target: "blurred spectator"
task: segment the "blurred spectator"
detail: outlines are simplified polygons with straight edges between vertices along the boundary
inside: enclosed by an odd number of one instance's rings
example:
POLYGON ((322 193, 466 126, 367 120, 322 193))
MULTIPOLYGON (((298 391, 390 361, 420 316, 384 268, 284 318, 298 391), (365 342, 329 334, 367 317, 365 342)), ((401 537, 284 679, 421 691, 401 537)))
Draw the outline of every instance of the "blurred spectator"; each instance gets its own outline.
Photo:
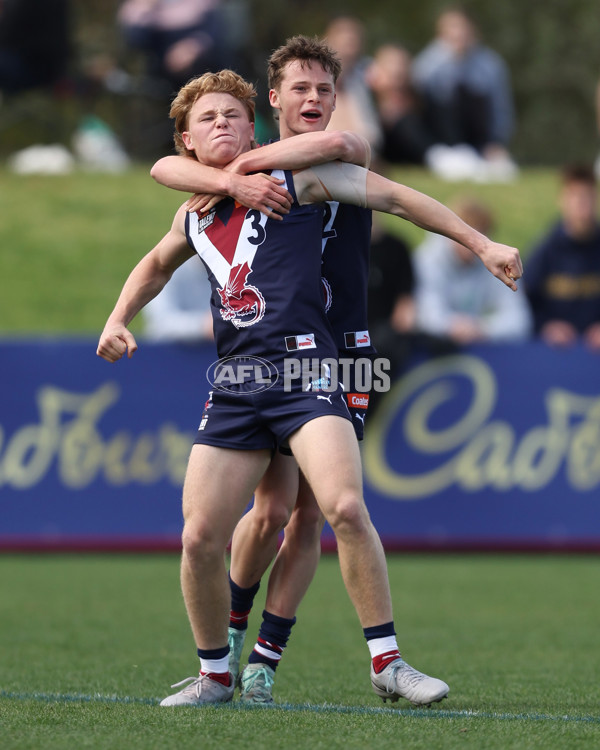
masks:
POLYGON ((199 75, 208 70, 217 70, 226 66, 226 36, 223 21, 221 0, 124 0, 118 12, 118 20, 128 45, 133 49, 140 50, 145 55, 148 75, 157 82, 166 82, 172 91, 176 90, 194 75, 199 75))
POLYGON ((128 114, 129 129, 125 134, 127 150, 141 159, 156 159, 172 150, 172 127, 165 115, 175 92, 188 80, 209 70, 232 68, 243 74, 245 49, 250 27, 248 20, 248 0, 123 0, 117 14, 117 20, 128 52, 138 52, 131 59, 122 61, 122 66, 105 72, 105 85, 112 92, 124 97, 131 110, 128 114))
POLYGON ((67 0, 0 0, 0 91, 4 93, 16 93, 32 88, 49 87, 58 82, 65 73, 70 51, 69 9, 67 0))
MULTIPOLYGON (((600 136, 600 81, 598 81, 596 88, 595 96, 595 100, 596 122, 598 135, 600 136)), ((594 168, 596 178, 600 180, 600 155, 597 156, 594 168)))
POLYGON ((598 217, 596 177, 591 166, 568 165, 562 170, 559 203, 561 218, 527 258, 523 278, 534 316, 536 334, 552 346, 567 346, 581 340, 591 349, 600 350, 600 225, 598 217))
POLYGON ((206 269, 199 257, 195 256, 191 258, 176 270, 163 290, 143 309, 144 331, 147 338, 159 342, 168 342, 195 343, 205 340, 213 340, 212 316, 210 310, 211 289, 206 269))
MULTIPOLYGON (((71 33, 69 0, 0 0, 0 90, 8 94, 16 94, 32 89, 42 89, 51 94, 51 100, 45 105, 36 104, 36 98, 28 105, 27 97, 3 109, 0 128, 18 128, 23 132, 36 134, 42 128, 44 141, 65 141, 73 127, 72 118, 90 103, 87 93, 88 81, 74 65, 69 66, 71 54, 71 33), (60 99, 69 99, 68 113, 58 106, 60 99)), ((87 115, 81 118, 73 136, 73 149, 82 166, 103 170, 121 171, 129 165, 129 161, 108 125, 99 119, 87 115)), ((10 169, 21 174, 45 173, 50 174, 63 174, 72 170, 76 163, 74 156, 63 143, 34 143, 10 155, 9 162, 10 169)))
POLYGON ((336 83, 336 106, 328 126, 329 130, 348 130, 358 133, 367 139, 375 152, 381 147, 382 136, 379 119, 365 76, 370 60, 365 54, 365 25, 357 18, 350 16, 341 16, 332 20, 327 27, 324 36, 328 44, 339 56, 342 66, 342 71, 336 83))
POLYGON ((413 86, 411 71, 412 60, 409 52, 401 45, 389 43, 379 47, 366 71, 366 81, 373 93, 382 130, 382 139, 380 155, 386 162, 422 164, 426 162, 426 154, 434 142, 425 124, 419 98, 413 86))
MULTIPOLYGON (((373 217, 370 250, 368 286, 368 321, 371 340, 380 357, 387 358, 390 362, 390 375, 397 376, 404 372, 413 349, 414 341, 412 336, 414 329, 415 314, 414 295, 414 276, 410 248, 404 240, 386 230, 379 215, 375 211, 373 217)), ((374 411, 381 395, 373 390, 370 395, 370 409, 374 411)))
MULTIPOLYGON (((487 272, 480 259, 463 246, 439 235, 431 235, 416 249, 414 259, 416 283, 417 328, 425 333, 445 337, 459 346, 478 342, 518 340, 530 337, 532 330, 531 314, 524 291, 513 292, 487 272)), ((494 227, 490 210, 478 201, 468 197, 455 202, 454 211, 468 224, 489 236, 494 227)))
POLYGON ((368 311, 369 329, 373 339, 380 338, 389 331, 404 334, 414 329, 415 312, 413 296, 414 288, 414 276, 410 249, 403 239, 388 232, 383 226, 380 218, 374 213, 372 228, 370 250, 370 262, 368 284, 368 311))
POLYGON ((438 143, 453 147, 453 159, 445 158, 439 166, 439 172, 451 179, 506 180, 515 177, 516 167, 508 152, 508 145, 513 129, 514 116, 511 86, 507 66, 497 53, 482 44, 475 24, 465 10, 459 7, 449 7, 438 17, 436 38, 415 57, 413 67, 415 85, 423 99, 427 124, 438 143))

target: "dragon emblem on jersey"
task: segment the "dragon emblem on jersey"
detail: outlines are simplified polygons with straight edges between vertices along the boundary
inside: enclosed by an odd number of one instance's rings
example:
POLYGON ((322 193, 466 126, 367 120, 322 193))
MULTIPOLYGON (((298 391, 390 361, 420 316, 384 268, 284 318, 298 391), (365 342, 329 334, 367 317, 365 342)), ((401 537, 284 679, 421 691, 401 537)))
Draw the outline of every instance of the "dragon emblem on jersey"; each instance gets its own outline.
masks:
POLYGON ((247 279, 252 270, 247 262, 232 267, 227 281, 223 288, 217 288, 222 305, 220 312, 223 320, 231 322, 237 329, 251 326, 263 318, 265 309, 265 301, 263 296, 257 288, 247 283, 247 279))

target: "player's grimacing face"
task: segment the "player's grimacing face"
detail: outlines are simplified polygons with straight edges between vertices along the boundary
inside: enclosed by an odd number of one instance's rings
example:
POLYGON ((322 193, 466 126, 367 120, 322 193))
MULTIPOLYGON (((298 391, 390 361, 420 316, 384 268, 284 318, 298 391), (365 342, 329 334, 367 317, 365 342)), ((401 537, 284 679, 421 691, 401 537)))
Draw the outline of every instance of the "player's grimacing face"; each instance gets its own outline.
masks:
POLYGON ((279 89, 272 89, 269 93, 270 105, 279 111, 280 136, 283 138, 303 133, 326 130, 335 106, 335 88, 333 76, 322 68, 318 62, 303 62, 295 60, 287 64, 284 70, 279 89))
POLYGON ((250 150, 254 136, 254 125, 250 120, 247 110, 243 103, 230 94, 224 93, 209 93, 198 98, 191 109, 188 118, 187 130, 182 133, 182 138, 186 147, 195 152, 200 163, 210 166, 223 167, 241 153, 250 150))

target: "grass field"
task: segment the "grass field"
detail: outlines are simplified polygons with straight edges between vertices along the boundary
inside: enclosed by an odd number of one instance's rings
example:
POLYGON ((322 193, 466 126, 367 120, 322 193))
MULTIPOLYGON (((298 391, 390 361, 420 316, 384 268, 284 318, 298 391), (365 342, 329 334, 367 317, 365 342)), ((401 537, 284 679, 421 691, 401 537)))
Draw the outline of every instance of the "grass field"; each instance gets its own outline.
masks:
MULTIPOLYGON (((177 558, 170 556, 5 556, 0 556, 0 749, 5 750, 64 750, 74 748, 145 750, 191 747, 206 749, 240 746, 246 749, 392 748, 504 750, 534 748, 594 748, 600 746, 600 651, 597 645, 600 603, 596 594, 600 559, 591 557, 391 556, 390 569, 399 642, 407 660, 418 668, 445 679, 451 686, 449 699, 429 710, 382 703, 371 691, 368 675, 368 652, 340 578, 336 557, 324 557, 277 676, 275 709, 253 709, 233 704, 216 708, 168 710, 157 707, 172 683, 196 672, 197 662, 179 590, 177 558)), ((78 173, 65 177, 17 177, 1 170, 0 277, 2 284, 0 335, 98 335, 130 268, 165 232, 183 196, 156 186, 143 166, 119 176, 78 173)), ((471 186, 440 183, 421 171, 396 172, 395 177, 446 202, 464 192, 479 194, 497 212, 497 239, 519 246, 524 255, 555 214, 555 173, 529 169, 513 185, 471 186)), ((385 219, 387 225, 416 245, 423 233, 401 220, 385 219)), ((255 636, 263 601, 259 595, 251 623, 251 639, 255 636)))
MULTIPOLYGON (((82 172, 62 177, 16 176, 0 168, 0 194, 2 198, 2 221, 0 225, 0 278, 2 282, 2 303, 0 307, 0 334, 62 333, 99 335, 125 279, 134 264, 168 231, 174 212, 186 196, 157 185, 149 176, 149 167, 138 166, 121 175, 94 174, 82 172)), ((461 193, 477 194, 492 208, 497 218, 496 239, 518 246, 524 256, 556 213, 556 176, 552 170, 525 170, 515 183, 507 185, 474 185, 443 183, 421 169, 395 170, 391 176, 446 203, 461 193)), ((383 217, 387 227, 405 237, 413 247, 423 238, 423 232, 409 223, 393 217, 383 217)))
MULTIPOLYGON (((323 557, 316 579, 299 612, 298 622, 276 677, 274 708, 244 708, 237 703, 204 709, 163 709, 157 705, 172 683, 196 672, 197 662, 179 590, 176 556, 93 556, 0 556, 0 743, 5 750, 86 748, 140 750, 189 747, 212 748, 374 748, 456 749, 594 748, 600 745, 600 704, 598 630, 600 603, 596 593, 600 561, 594 557, 391 556, 389 561, 399 642, 409 663, 445 679, 451 687, 449 699, 430 709, 417 709, 401 703, 384 705, 371 691, 368 675, 368 652, 342 584, 335 556, 323 557)), ((259 591, 245 653, 251 648, 263 602, 259 591)))

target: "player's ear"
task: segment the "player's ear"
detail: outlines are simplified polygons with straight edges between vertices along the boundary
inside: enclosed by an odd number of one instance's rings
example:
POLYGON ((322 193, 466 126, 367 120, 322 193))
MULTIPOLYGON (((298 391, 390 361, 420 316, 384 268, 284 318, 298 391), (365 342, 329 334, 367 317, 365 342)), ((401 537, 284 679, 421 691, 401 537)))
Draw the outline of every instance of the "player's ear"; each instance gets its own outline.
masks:
POLYGON ((281 109, 279 95, 276 89, 270 89, 269 94, 269 101, 271 106, 276 109, 281 109))
POLYGON ((181 136, 182 140, 185 146, 188 150, 193 150, 193 148, 191 136, 189 132, 184 130, 181 134, 181 136))
POLYGON ((336 99, 337 95, 335 92, 333 98, 333 103, 332 112, 335 111, 336 107, 336 99))

